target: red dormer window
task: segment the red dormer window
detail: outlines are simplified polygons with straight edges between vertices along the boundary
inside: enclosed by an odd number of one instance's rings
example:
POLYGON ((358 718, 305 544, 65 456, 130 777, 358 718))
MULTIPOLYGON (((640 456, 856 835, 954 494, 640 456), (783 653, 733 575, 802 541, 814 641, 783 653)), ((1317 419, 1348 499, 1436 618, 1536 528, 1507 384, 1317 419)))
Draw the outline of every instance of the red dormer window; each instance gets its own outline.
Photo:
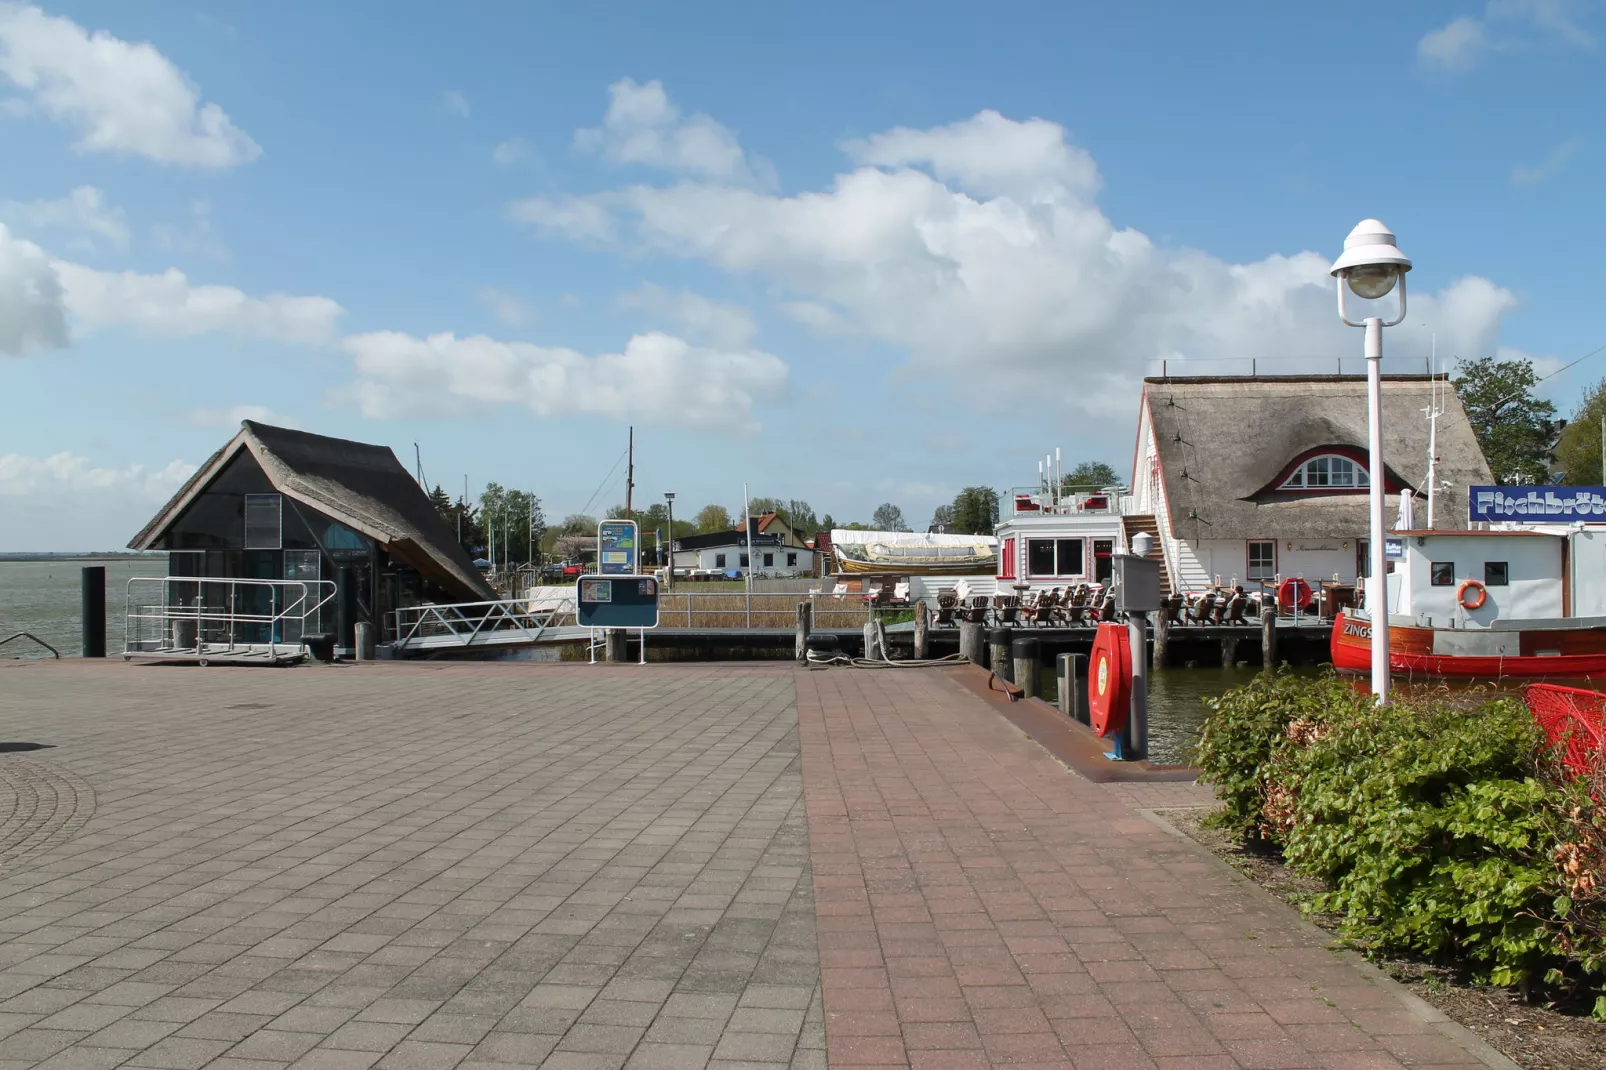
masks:
POLYGON ((1369 488, 1369 477, 1366 468, 1357 460, 1338 454, 1321 454, 1300 463, 1278 488, 1285 490, 1336 490, 1369 488))

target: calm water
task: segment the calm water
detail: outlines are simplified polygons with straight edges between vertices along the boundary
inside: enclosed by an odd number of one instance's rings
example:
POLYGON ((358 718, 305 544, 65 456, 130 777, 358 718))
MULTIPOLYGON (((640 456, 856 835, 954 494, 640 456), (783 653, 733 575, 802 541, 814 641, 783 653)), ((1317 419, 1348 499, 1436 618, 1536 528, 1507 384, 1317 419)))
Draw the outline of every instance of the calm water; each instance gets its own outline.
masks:
MULTIPOLYGON (((140 560, 96 560, 58 559, 34 562, 0 561, 0 640, 16 632, 30 632, 59 649, 63 657, 78 656, 81 651, 81 568, 88 563, 106 567, 107 642, 108 654, 118 654, 123 648, 125 595, 127 580, 141 576, 161 576, 166 574, 166 555, 140 560)), ((50 656, 44 650, 24 639, 0 647, 0 658, 50 656)))

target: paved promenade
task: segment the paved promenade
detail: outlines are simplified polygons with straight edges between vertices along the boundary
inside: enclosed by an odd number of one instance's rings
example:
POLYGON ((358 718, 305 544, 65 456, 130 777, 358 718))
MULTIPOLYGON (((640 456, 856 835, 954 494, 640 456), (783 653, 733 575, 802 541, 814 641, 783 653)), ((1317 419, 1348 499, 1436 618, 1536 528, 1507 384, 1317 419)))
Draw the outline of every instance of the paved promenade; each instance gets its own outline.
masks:
POLYGON ((799 671, 787 666, 392 665, 233 670, 66 663, 0 664, 0 742, 48 744, 35 751, 0 745, 0 1068, 239 1070, 477 1070, 502 1065, 611 1068, 860 1065, 955 1067, 1032 1064, 1107 1068, 1482 1067, 1455 1037, 1323 944, 1320 934, 1138 811, 1144 792, 1079 779, 941 671, 799 671))

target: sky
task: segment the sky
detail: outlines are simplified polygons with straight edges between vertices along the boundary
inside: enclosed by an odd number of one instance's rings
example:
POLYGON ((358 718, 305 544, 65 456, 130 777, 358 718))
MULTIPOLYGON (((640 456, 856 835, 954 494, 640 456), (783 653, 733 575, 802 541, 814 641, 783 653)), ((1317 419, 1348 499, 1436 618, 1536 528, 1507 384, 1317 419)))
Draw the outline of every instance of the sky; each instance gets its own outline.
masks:
MULTIPOLYGON (((1385 332, 1385 368, 1402 372, 1479 356, 1528 357, 1546 374, 1606 342, 1597 296, 1606 214, 1599 211, 1605 18, 1598 3, 1528 0, 1387 5, 1237 4, 569 4, 202 0, 31 4, 0 0, 0 551, 120 548, 245 417, 388 446, 455 495, 493 481, 538 493, 550 519, 622 503, 627 427, 636 428, 636 501, 740 507, 742 493, 804 499, 842 523, 894 502, 917 528, 963 485, 1029 485, 1045 452, 1130 469, 1143 375, 1362 370, 1362 333, 1338 323, 1328 267, 1357 220, 1382 218, 1413 261, 1405 322, 1385 332)), ((1564 414, 1606 370, 1603 355, 1543 383, 1564 414)))

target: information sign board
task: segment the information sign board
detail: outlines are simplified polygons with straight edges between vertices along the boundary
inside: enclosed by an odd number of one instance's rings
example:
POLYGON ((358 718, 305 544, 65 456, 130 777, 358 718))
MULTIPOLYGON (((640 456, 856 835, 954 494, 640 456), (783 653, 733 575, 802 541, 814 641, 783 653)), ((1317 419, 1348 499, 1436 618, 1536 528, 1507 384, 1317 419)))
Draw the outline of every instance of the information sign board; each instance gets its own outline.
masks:
POLYGON ((1385 556, 1386 560, 1402 560, 1405 555, 1403 538, 1386 537, 1384 541, 1385 556))
POLYGON ((659 587, 657 578, 641 575, 585 576, 577 582, 577 623, 582 627, 597 628, 652 629, 659 625, 658 599, 659 587))
POLYGON ((598 532, 598 573, 604 575, 633 575, 639 573, 639 532, 636 522, 627 520, 606 520, 599 523, 598 532))

